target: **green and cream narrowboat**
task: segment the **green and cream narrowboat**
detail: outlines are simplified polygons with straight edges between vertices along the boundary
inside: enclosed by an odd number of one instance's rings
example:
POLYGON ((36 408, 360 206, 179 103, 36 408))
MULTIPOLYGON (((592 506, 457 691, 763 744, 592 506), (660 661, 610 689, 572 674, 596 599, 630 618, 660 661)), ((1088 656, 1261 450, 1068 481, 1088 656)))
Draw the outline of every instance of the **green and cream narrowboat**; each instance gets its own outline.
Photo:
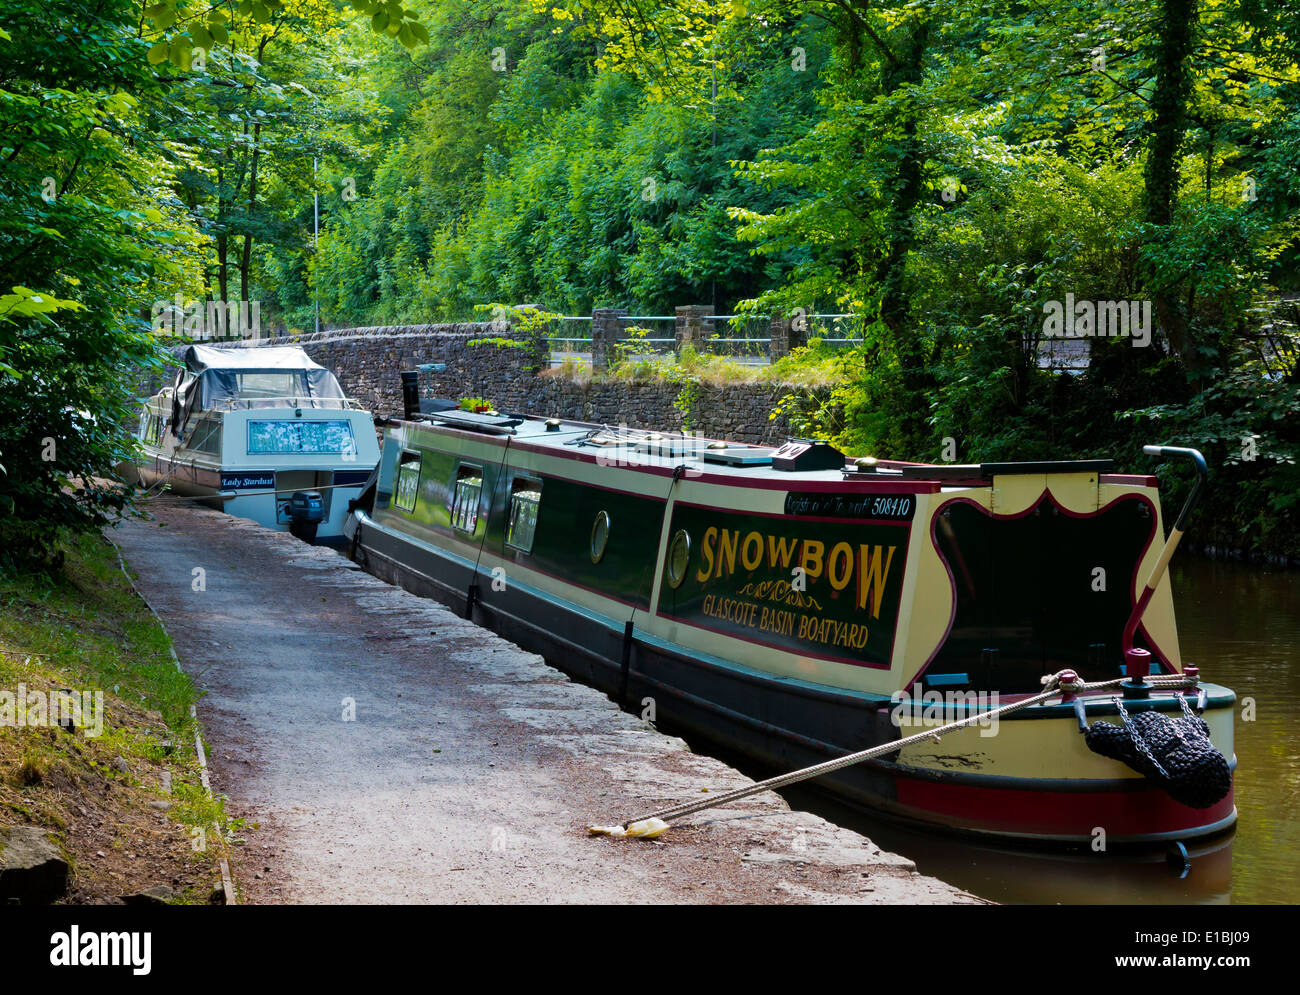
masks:
POLYGON ((1102 828, 1109 842, 1181 840, 1226 830, 1236 818, 1231 790, 1205 808, 1188 807, 1131 767, 1090 750, 1080 729, 1101 719, 1118 723, 1143 710, 1205 718, 1214 747, 1232 763, 1234 694, 1204 682, 1176 690, 1148 686, 1147 675, 1182 673, 1157 484, 1152 475, 1113 473, 1109 461, 931 466, 846 458, 828 445, 795 443, 775 449, 551 419, 451 411, 418 400, 407 381, 407 414, 388 428, 375 474, 347 522, 352 556, 371 573, 454 607, 640 712, 651 699, 657 719, 785 771, 900 739, 939 719, 960 717, 1042 692, 1044 677, 1069 669, 1086 682, 1118 682, 1127 660, 1133 694, 1112 687, 1063 694, 986 726, 977 725, 823 777, 818 783, 850 801, 900 819, 967 833, 1045 841, 1090 842, 1102 828))

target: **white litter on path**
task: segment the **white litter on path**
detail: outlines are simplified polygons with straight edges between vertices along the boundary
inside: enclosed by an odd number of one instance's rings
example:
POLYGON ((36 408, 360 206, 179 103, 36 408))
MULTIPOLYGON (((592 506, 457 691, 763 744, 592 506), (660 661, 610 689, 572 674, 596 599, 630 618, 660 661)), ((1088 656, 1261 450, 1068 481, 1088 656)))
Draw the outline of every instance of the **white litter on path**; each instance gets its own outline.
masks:
POLYGON ((613 837, 631 837, 653 839, 665 832, 670 827, 668 823, 658 818, 650 818, 629 824, 626 828, 622 826, 591 826, 587 828, 590 835, 605 835, 613 837))

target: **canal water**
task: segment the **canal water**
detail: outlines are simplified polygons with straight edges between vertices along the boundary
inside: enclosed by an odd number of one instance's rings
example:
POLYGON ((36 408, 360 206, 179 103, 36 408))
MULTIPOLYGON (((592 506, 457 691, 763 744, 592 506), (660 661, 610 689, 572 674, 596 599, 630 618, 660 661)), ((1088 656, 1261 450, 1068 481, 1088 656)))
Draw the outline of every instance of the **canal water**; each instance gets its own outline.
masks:
POLYGON ((1202 678, 1237 691, 1235 798, 1240 820, 1233 834, 1191 848, 1193 863, 1184 877, 1169 869, 1162 850, 1136 854, 1051 853, 970 844, 872 819, 800 787, 783 793, 793 806, 809 809, 865 834, 884 847, 914 859, 920 871, 1000 903, 1180 903, 1300 903, 1300 572, 1186 556, 1171 566, 1183 660, 1201 667, 1202 678), (1255 704, 1253 721, 1242 715, 1251 700, 1255 704))

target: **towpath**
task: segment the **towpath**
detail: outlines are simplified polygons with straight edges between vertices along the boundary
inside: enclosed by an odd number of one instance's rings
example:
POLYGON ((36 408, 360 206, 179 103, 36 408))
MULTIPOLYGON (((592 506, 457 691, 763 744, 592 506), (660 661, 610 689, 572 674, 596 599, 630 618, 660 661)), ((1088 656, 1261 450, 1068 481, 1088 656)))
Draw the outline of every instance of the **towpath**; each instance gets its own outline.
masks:
POLYGON ((434 603, 392 587, 359 570, 339 553, 165 496, 150 504, 148 519, 123 522, 112 531, 142 592, 164 620, 181 661, 206 695, 199 704, 215 791, 229 797, 229 814, 246 820, 233 854, 242 901, 258 903, 801 903, 959 903, 979 901, 942 882, 917 874, 912 863, 814 815, 795 812, 770 793, 706 814, 654 842, 587 837, 584 825, 613 823, 647 808, 749 783, 742 774, 623 713, 605 695, 572 682, 541 660, 434 603))

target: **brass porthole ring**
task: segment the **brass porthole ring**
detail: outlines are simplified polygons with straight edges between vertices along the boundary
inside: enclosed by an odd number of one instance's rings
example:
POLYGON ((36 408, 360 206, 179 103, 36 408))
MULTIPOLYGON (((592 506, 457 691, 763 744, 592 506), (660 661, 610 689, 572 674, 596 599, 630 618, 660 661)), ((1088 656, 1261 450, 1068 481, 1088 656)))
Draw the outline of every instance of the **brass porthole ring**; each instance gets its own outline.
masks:
POLYGON ((593 523, 590 540, 590 558, 593 563, 599 563, 604 556, 609 537, 610 527, 610 517, 606 511, 602 510, 597 513, 593 523))
POLYGON ((671 588, 675 589, 679 587, 685 578, 689 564, 691 543, 688 533, 684 530, 678 530, 673 538, 669 549, 667 563, 667 579, 671 588))

